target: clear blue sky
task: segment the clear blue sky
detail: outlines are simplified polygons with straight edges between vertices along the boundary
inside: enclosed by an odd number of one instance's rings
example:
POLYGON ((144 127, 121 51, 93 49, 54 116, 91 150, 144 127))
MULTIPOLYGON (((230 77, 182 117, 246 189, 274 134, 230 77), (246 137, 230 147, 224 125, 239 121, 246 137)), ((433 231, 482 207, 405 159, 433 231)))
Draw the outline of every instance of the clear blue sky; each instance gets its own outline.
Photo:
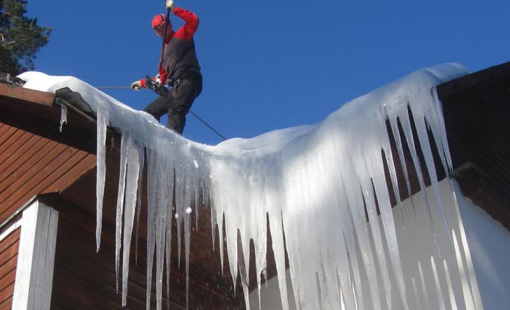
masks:
MULTIPOLYGON (((318 123, 343 104, 420 68, 448 62, 456 62, 476 71, 510 60, 509 20, 510 0, 385 1, 367 0, 329 0, 307 1, 297 0, 221 1, 175 0, 176 5, 194 12, 200 17, 200 25, 195 40, 204 78, 204 90, 191 109, 228 138, 237 137, 249 138, 275 129, 318 123)), ((27 16, 38 18, 38 25, 54 27, 49 44, 39 52, 35 61, 36 70, 53 75, 71 75, 95 86, 127 86, 146 75, 155 75, 160 56, 161 42, 151 29, 150 23, 153 15, 165 12, 164 0, 134 1, 108 1, 29 0, 27 16)), ((139 111, 157 96, 150 91, 112 90, 105 92, 139 111)), ((190 114, 184 135, 188 139, 209 144, 217 144, 222 140, 190 114)), ((178 18, 173 15, 174 28, 181 25, 178 18)))

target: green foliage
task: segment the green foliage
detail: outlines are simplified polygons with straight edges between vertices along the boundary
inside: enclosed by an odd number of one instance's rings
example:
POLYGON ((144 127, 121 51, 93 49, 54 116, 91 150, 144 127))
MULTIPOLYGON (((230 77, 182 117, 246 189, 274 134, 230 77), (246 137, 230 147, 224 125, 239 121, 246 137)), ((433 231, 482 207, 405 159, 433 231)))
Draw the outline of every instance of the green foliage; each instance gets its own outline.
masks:
POLYGON ((15 76, 25 71, 34 69, 34 65, 33 61, 36 57, 35 55, 40 49, 40 48, 48 43, 52 29, 47 27, 37 25, 37 19, 24 16, 26 12, 27 0, 0 0, 0 72, 9 73, 15 76))

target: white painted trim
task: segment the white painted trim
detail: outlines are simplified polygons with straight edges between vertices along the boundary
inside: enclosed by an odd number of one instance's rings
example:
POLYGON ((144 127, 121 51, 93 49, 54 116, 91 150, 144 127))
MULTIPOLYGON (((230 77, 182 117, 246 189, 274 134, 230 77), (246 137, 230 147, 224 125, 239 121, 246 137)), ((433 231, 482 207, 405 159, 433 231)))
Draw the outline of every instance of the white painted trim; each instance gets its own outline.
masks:
POLYGON ((20 219, 17 221, 9 227, 3 232, 0 235, 0 241, 2 241, 3 240, 15 230, 19 227, 21 226, 21 219, 20 219))
POLYGON ((21 232, 16 275, 12 310, 43 310, 50 309, 56 241, 58 222, 58 212, 38 201, 36 201, 23 212, 21 223, 21 232))

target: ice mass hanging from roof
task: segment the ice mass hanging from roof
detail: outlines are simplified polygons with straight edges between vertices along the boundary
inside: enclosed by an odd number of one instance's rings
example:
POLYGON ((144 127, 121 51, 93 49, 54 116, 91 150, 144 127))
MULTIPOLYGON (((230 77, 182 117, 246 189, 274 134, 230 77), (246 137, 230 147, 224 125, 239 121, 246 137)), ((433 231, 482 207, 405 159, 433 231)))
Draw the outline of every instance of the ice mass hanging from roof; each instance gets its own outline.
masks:
POLYGON ((81 95, 97 117, 97 237, 99 249, 102 218, 102 200, 105 187, 105 143, 107 126, 117 128, 122 134, 116 232, 116 271, 122 282, 122 304, 127 303, 130 250, 143 170, 147 170, 147 207, 148 220, 147 253, 148 263, 146 303, 150 303, 152 276, 156 278, 157 310, 162 308, 164 269, 171 255, 172 221, 177 221, 179 253, 183 242, 186 273, 188 269, 190 234, 193 217, 199 218, 199 205, 209 206, 212 215, 213 243, 217 232, 218 250, 210 255, 220 255, 223 267, 223 248, 226 247, 234 286, 241 277, 247 308, 249 308, 249 274, 255 272, 259 294, 266 266, 267 233, 270 229, 282 305, 286 310, 293 301, 301 309, 435 309, 444 308, 482 309, 462 224, 455 202, 455 183, 447 176, 452 204, 444 205, 439 192, 438 168, 450 174, 451 162, 440 104, 435 93, 435 86, 468 73, 468 69, 456 64, 448 64, 421 70, 344 105, 319 124, 273 131, 251 139, 230 139, 216 146, 202 145, 185 139, 166 129, 147 113, 135 111, 75 77, 51 77, 41 73, 29 72, 19 76, 27 82, 24 87, 51 92, 67 87, 81 95), (419 221, 427 221, 428 231, 420 246, 430 248, 427 257, 411 257, 401 236, 412 238, 413 228, 419 221), (422 192, 415 197, 411 214, 403 211, 399 193, 402 189, 410 195, 410 171, 412 165, 422 192), (255 252, 255 270, 249 269, 251 239, 255 252), (287 287, 286 254, 292 288, 287 287), (434 164, 434 149, 440 159, 441 165, 434 164), (397 171, 403 171, 404 183, 398 180, 397 171), (419 208, 418 198, 424 202, 424 208, 419 208), (433 271, 433 275, 424 274, 424 269, 433 271), (425 284, 431 276, 433 286, 425 284), (294 300, 287 299, 289 289, 294 300), (426 178, 431 188, 426 190, 426 178))

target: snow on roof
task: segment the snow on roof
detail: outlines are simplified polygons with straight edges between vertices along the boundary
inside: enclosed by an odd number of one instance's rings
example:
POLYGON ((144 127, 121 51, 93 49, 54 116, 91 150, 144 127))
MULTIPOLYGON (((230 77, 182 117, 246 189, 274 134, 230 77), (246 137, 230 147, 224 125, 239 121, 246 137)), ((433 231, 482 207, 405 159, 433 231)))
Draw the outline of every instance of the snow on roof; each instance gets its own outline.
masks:
MULTIPOLYGON (((440 151, 444 168, 448 170, 451 164, 440 104, 435 93, 436 85, 469 73, 467 69, 457 64, 447 64, 420 70, 344 105, 319 124, 273 131, 251 139, 230 139, 216 146, 207 146, 187 140, 168 130, 148 114, 132 109, 75 77, 53 77, 37 72, 24 73, 20 77, 27 82, 24 87, 52 92, 65 86, 79 93, 97 114, 98 123, 97 216, 97 240, 100 241, 105 173, 105 139, 107 126, 117 127, 122 132, 121 155, 121 173, 117 205, 116 266, 122 266, 123 303, 126 304, 128 268, 132 231, 135 215, 140 174, 146 156, 148 175, 148 270, 156 263, 157 307, 161 309, 164 252, 171 251, 168 239, 174 217, 178 224, 179 250, 183 236, 186 258, 189 254, 190 227, 199 199, 210 205, 214 225, 218 225, 220 253, 223 262, 223 247, 226 246, 234 282, 240 275, 247 300, 249 271, 264 275, 266 263, 267 239, 266 215, 268 215, 283 307, 288 308, 283 225, 295 300, 305 309, 319 309, 323 305, 330 305, 332 309, 340 309, 343 302, 348 309, 390 309, 392 295, 390 277, 396 280, 398 296, 405 308, 409 309, 405 284, 408 280, 402 270, 388 188, 398 189, 386 121, 390 123, 393 133, 398 133, 397 122, 401 125, 416 168, 420 167, 417 148, 421 148, 434 191, 434 198, 442 214, 433 159, 427 132, 429 127, 440 151), (369 286, 369 292, 362 292, 360 274, 362 266, 370 280, 380 273, 385 284, 382 293, 374 280, 369 286), (250 254, 250 238, 255 242, 256 271, 247 270, 250 254), (407 107, 412 111, 419 141, 414 141, 407 107), (392 184, 386 184, 383 161, 388 164, 392 184), (372 304, 363 304, 362 293, 371 295, 372 304), (227 245, 223 244, 223 225, 226 233, 227 245), (381 228, 378 219, 376 208, 380 208, 381 228), (243 257, 238 257, 238 246, 242 247, 243 257), (371 251, 370 242, 375 244, 376 252, 371 251), (381 295, 387 302, 386 306, 380 303, 381 295), (366 222, 365 207, 370 219, 366 222), (383 248, 388 248, 387 257, 383 248)), ((401 163, 405 172, 402 140, 398 134, 394 134, 401 163)), ((418 171, 421 188, 425 187, 422 171, 418 171)), ((150 296, 152 272, 148 276, 148 296, 150 296)), ((259 290, 262 279, 257 276, 259 290)), ((443 218, 443 227, 449 228, 443 218)))

